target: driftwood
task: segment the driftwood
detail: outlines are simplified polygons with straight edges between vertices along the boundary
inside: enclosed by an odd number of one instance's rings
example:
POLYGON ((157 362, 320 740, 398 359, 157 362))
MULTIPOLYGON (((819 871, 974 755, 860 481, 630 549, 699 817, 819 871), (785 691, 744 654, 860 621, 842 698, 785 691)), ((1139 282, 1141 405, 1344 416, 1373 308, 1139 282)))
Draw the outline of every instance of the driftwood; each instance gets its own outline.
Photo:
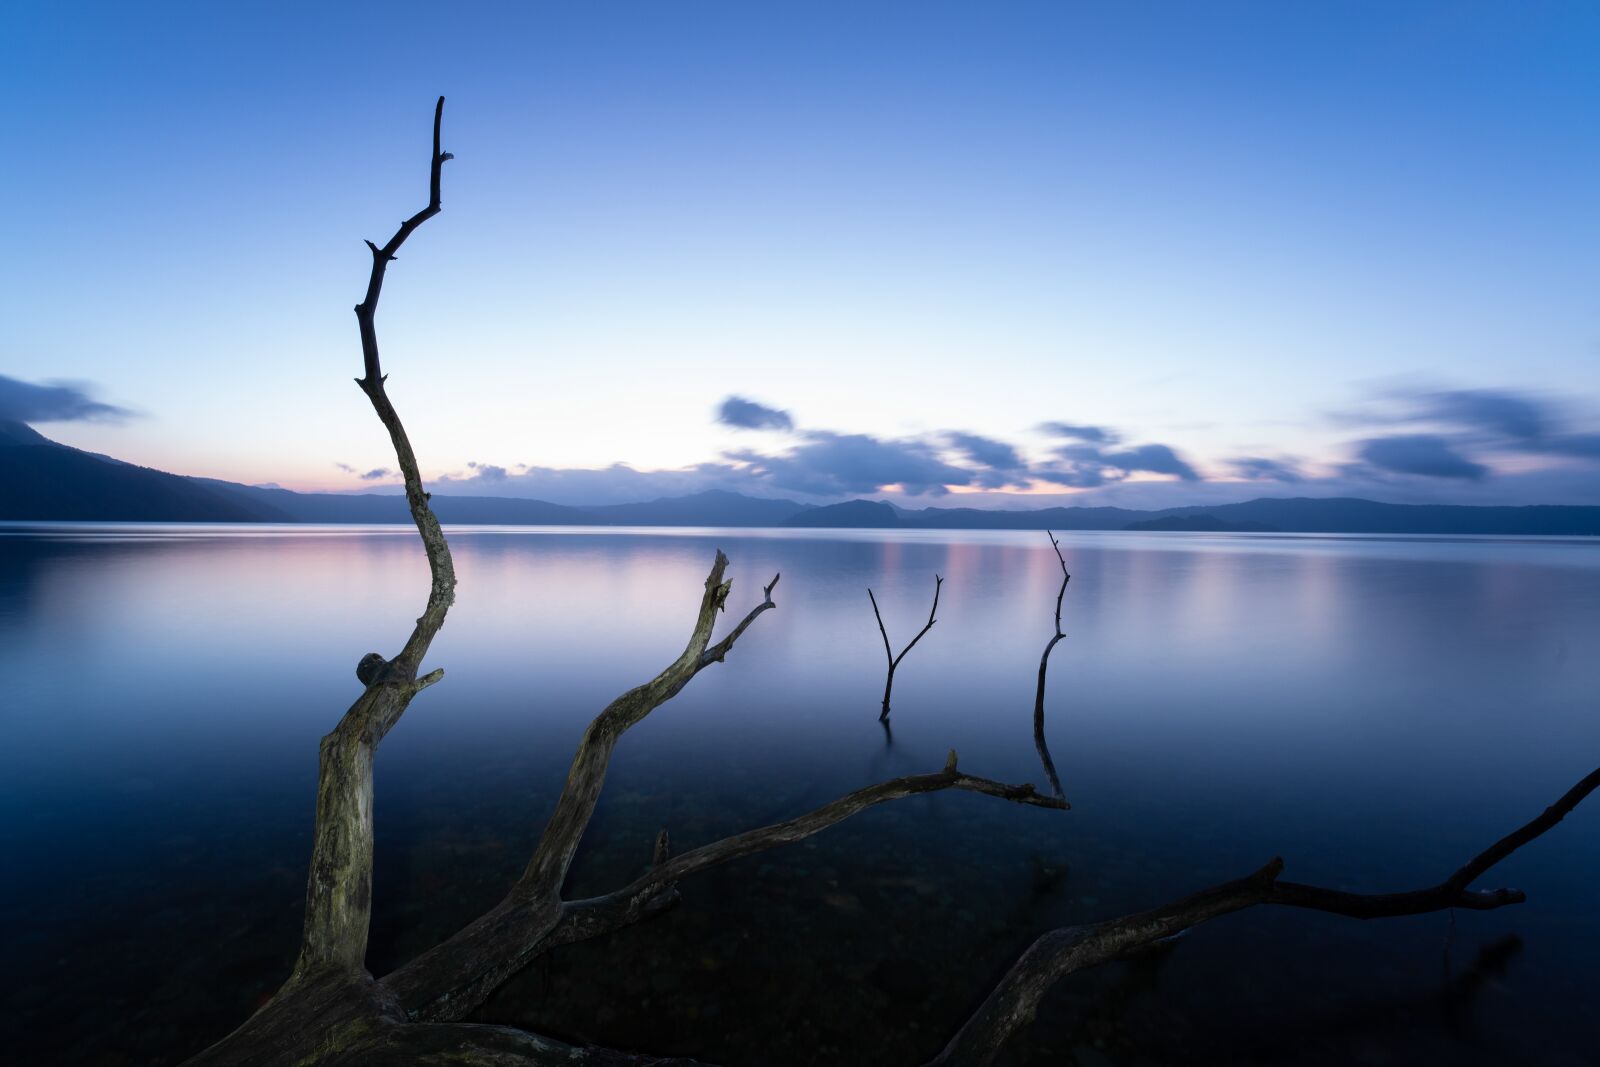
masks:
POLYGON ((374 320, 387 266, 410 234, 440 210, 440 171, 451 155, 440 148, 443 97, 434 114, 428 205, 403 223, 382 248, 368 241, 373 260, 367 292, 357 311, 365 372, 358 382, 390 436, 431 572, 430 597, 409 639, 393 659, 369 652, 356 667, 364 690, 322 742, 314 839, 301 950, 291 975, 265 1006, 233 1033, 195 1057, 191 1064, 573 1063, 606 1064, 679 1062, 569 1046, 540 1036, 501 1027, 457 1022, 536 957, 561 945, 602 935, 662 911, 676 899, 677 880, 735 858, 805 838, 876 804, 954 788, 1049 810, 1066 807, 1057 798, 959 771, 953 750, 943 770, 872 784, 798 817, 730 837, 671 857, 665 832, 657 839, 652 868, 636 881, 602 897, 568 902, 560 893, 599 799, 612 752, 625 732, 679 692, 699 672, 724 659, 759 615, 772 608, 777 576, 763 589, 763 598, 721 640, 711 640, 731 590, 725 555, 718 552, 706 579, 687 645, 659 675, 614 699, 585 730, 555 809, 524 872, 501 902, 448 939, 379 980, 364 966, 373 892, 373 754, 418 693, 442 679, 444 671, 417 672, 454 599, 455 577, 448 543, 431 509, 404 426, 386 394, 374 320))
MULTIPOLYGON (((758 604, 715 644, 711 638, 730 593, 726 557, 716 553, 683 652, 654 678, 620 695, 591 722, 579 744, 561 796, 526 868, 498 904, 440 944, 379 979, 364 965, 373 887, 373 753, 417 695, 443 677, 443 671, 417 672, 453 601, 455 579, 448 544, 431 510, 406 433, 385 392, 376 339, 375 313, 386 267, 410 233, 440 210, 440 173, 450 155, 439 148, 443 98, 435 108, 428 206, 404 222, 382 249, 372 244, 373 264, 366 298, 356 309, 366 368, 359 383, 391 437, 432 576, 428 601, 403 649, 391 659, 370 652, 357 667, 364 690, 322 742, 315 827, 302 944, 293 972, 265 1006, 229 1035, 189 1061, 197 1065, 627 1065, 692 1063, 590 1047, 576 1047, 514 1028, 460 1021, 528 962, 561 945, 598 937, 665 911, 677 897, 678 881, 721 863, 812 835, 873 805, 952 788, 1046 809, 1065 809, 1062 798, 964 773, 953 750, 941 771, 878 782, 784 822, 751 830, 672 856, 665 831, 658 836, 647 873, 608 894, 578 901, 562 898, 563 883, 597 805, 612 752, 624 733, 676 694, 702 670, 723 660, 760 614, 774 608, 775 576, 758 604)), ((1473 891, 1471 883, 1511 852, 1551 828, 1600 783, 1598 769, 1538 818, 1504 838, 1436 887, 1389 895, 1361 895, 1279 881, 1280 860, 1253 874, 1148 912, 1047 933, 1029 948, 933 1062, 939 1064, 985 1064, 1031 1017, 1044 990, 1065 975, 1142 949, 1198 923, 1257 904, 1278 904, 1370 918, 1455 908, 1494 908, 1523 901, 1520 890, 1473 891)))
POLYGON ((1156 909, 1090 925, 1059 928, 1042 935, 1025 951, 975 1013, 930 1065, 989 1064, 1005 1041, 1032 1019, 1043 993, 1062 977, 1136 952, 1214 918, 1263 903, 1309 909, 1361 919, 1399 917, 1453 909, 1490 910, 1525 901, 1525 894, 1517 889, 1473 890, 1471 884, 1510 854, 1555 826, 1600 784, 1600 769, 1595 769, 1537 817, 1496 842, 1436 886, 1387 894, 1359 894, 1278 880, 1284 864, 1278 857, 1247 877, 1206 889, 1156 909))
POLYGON ((942 577, 936 575, 935 591, 928 621, 898 655, 894 654, 873 592, 869 586, 868 590, 869 596, 883 641, 886 655, 887 669, 885 688, 881 707, 880 722, 887 724, 890 713, 890 705, 893 683, 896 670, 903 659, 931 628, 935 624, 939 595, 942 584, 942 577))

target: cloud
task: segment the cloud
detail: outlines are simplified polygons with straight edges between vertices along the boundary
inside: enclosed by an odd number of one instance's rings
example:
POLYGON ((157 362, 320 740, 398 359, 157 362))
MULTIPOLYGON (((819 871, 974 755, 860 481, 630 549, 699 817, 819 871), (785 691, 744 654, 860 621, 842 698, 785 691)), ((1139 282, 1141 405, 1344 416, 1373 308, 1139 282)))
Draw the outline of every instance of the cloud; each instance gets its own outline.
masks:
POLYGON ((1529 442, 1543 439, 1559 416, 1552 404, 1535 396, 1503 390, 1460 390, 1413 391, 1409 395, 1416 408, 1410 421, 1434 421, 1497 434, 1515 440, 1529 442))
POLYGON ((575 506, 628 503, 721 489, 757 496, 772 496, 770 488, 739 468, 723 463, 704 463, 691 468, 642 471, 620 462, 603 468, 557 468, 518 465, 514 473, 507 469, 503 480, 482 474, 484 464, 464 475, 446 475, 432 480, 431 486, 443 494, 476 494, 528 498, 575 506))
POLYGON ((725 425, 739 429, 788 431, 793 429, 793 420, 787 411, 769 407, 733 394, 723 400, 717 410, 716 420, 725 425))
POLYGON ((25 423, 75 421, 116 421, 129 417, 132 413, 126 409, 91 399, 87 383, 56 381, 43 384, 36 384, 0 375, 0 421, 12 421, 25 423))
POLYGON ((1143 472, 1174 476, 1185 483, 1202 481, 1201 475, 1169 446, 1162 444, 1150 444, 1117 450, 1107 450, 1093 444, 1077 443, 1059 446, 1055 451, 1056 460, 1033 468, 1031 473, 1040 480, 1070 488, 1094 488, 1125 479, 1132 473, 1143 472))
POLYGON ((1109 445, 1118 443, 1121 439, 1121 435, 1112 429, 1100 426, 1072 424, 1061 422, 1046 422, 1039 425, 1038 429, 1042 432, 1054 436, 1058 436, 1091 443, 1109 445))
POLYGON ((1149 444, 1117 452, 1105 452, 1100 459, 1110 465, 1128 472, 1140 471, 1160 474, 1173 475, 1184 481, 1198 481, 1202 478, 1191 465, 1180 457, 1171 447, 1163 444, 1149 444))
POLYGON ((1539 451, 1549 454, 1567 456, 1584 459, 1600 460, 1600 433, 1576 433, 1561 435, 1543 440, 1539 451))
POLYGON ((946 494, 949 486, 968 486, 977 481, 975 471, 946 463, 930 443, 918 439, 888 440, 864 434, 841 434, 828 431, 808 431, 803 443, 776 455, 750 451, 730 452, 726 456, 760 479, 782 489, 815 495, 828 496, 870 493, 889 485, 898 485, 910 496, 946 494))
POLYGON ((1360 443, 1358 455, 1361 460, 1377 470, 1425 477, 1479 481, 1488 476, 1490 468, 1468 458, 1457 451, 1450 439, 1436 434, 1409 434, 1369 439, 1360 443))
MULTIPOLYGON (((1356 448, 1366 476, 1399 473, 1461 481, 1481 481, 1513 469, 1526 469, 1527 459, 1497 471, 1490 461, 1513 457, 1543 457, 1557 464, 1577 462, 1580 466, 1600 459, 1600 432, 1574 428, 1575 406, 1560 398, 1512 389, 1457 389, 1409 387, 1382 392, 1369 410, 1343 414, 1345 421, 1360 424, 1415 428, 1417 432, 1359 441, 1356 448)), ((1359 463, 1346 474, 1364 471, 1359 463)))
POLYGON ((483 482, 492 483, 504 482, 507 478, 509 473, 506 467, 493 464, 468 461, 467 467, 475 472, 476 479, 483 482))
POLYGON ((1295 461, 1286 459, 1276 459, 1252 456, 1241 456, 1230 459, 1228 463, 1239 476, 1247 480, 1277 482, 1290 484, 1303 482, 1305 478, 1295 461))
POLYGON ((397 472, 386 467, 382 467, 361 471, 347 463, 337 462, 333 465, 341 471, 367 481, 381 480, 395 476, 397 472))
POLYGON ((959 431, 949 431, 943 437, 948 446, 960 452, 967 461, 983 468, 975 473, 974 483, 983 488, 996 489, 1011 487, 1025 488, 1030 482, 1029 465, 1014 446, 996 439, 959 431))

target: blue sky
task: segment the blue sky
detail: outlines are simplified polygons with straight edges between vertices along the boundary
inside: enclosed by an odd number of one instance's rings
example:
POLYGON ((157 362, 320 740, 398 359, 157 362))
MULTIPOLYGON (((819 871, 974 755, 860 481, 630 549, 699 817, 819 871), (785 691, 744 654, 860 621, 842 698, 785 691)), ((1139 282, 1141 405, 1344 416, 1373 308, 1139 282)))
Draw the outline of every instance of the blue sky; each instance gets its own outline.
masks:
POLYGON ((1144 504, 1311 492, 1467 502, 1600 502, 1600 63, 1600 6, 1576 3, 543 5, 11 4, 0 15, 0 71, 10 152, 0 192, 0 415, 28 416, 55 439, 169 470, 304 488, 380 487, 393 457, 353 378, 361 369, 353 314, 374 240, 424 203, 430 105, 446 94, 444 212, 417 233, 390 274, 379 324, 391 389, 429 474, 446 491, 515 493, 580 503, 718 486, 809 499, 864 495, 949 504, 1057 499, 1144 504), (61 379, 128 413, 39 407, 28 388, 61 379), (788 414, 788 427, 741 428, 717 417, 730 395, 788 414), (1099 429, 1097 440, 1050 431, 1049 423, 1099 429))

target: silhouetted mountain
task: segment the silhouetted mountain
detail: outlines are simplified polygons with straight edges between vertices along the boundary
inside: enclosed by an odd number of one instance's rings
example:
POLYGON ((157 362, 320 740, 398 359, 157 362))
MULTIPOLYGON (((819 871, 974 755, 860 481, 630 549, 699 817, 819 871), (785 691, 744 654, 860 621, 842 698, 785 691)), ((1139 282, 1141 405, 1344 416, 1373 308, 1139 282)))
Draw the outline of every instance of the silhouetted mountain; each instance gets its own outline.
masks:
MULTIPOLYGON (((299 493, 284 489, 253 487, 206 479, 194 479, 221 495, 269 506, 287 515, 287 521, 334 524, 410 524, 411 518, 404 494, 359 494, 299 493)), ((430 502, 440 522, 461 525, 599 525, 605 522, 589 511, 533 499, 434 495, 430 502)))
POLYGON ((915 511, 900 509, 898 513, 901 525, 925 528, 1002 529, 1118 530, 1130 523, 1163 513, 1102 506, 1098 507, 1056 507, 1028 510, 1013 510, 964 508, 948 509, 932 507, 915 511))
POLYGON ((1122 528, 1129 531, 1208 532, 1278 532, 1276 528, 1263 523, 1250 521, 1238 522, 1224 520, 1211 513, 1202 512, 1193 514, 1166 515, 1159 518, 1129 523, 1122 528))
MULTIPOLYGON (((881 501, 857 500, 823 507, 714 491, 641 503, 580 508, 521 498, 434 495, 432 503, 441 521, 449 524, 560 525, 764 526, 862 528, 1239 531, 1600 536, 1600 506, 1492 507, 1388 504, 1353 498, 1265 498, 1232 504, 1141 511, 1111 507, 1056 507, 1033 510, 986 510, 971 508, 902 509, 881 501)), ((61 445, 20 423, 0 421, 0 520, 349 523, 356 524, 406 524, 411 520, 401 494, 312 494, 169 474, 61 445)))
POLYGON ((290 522, 290 516, 267 504, 218 493, 196 480, 115 461, 54 443, 21 423, 0 422, 0 520, 227 522, 290 522))
POLYGON ((719 490, 711 490, 686 496, 659 498, 649 502, 589 507, 585 510, 607 523, 627 525, 700 526, 779 526, 803 512, 814 510, 815 506, 791 501, 748 497, 737 493, 719 490))
POLYGON ((792 527, 817 528, 868 528, 899 527, 902 523, 894 508, 887 503, 858 499, 843 503, 813 508, 792 516, 784 525, 792 527))
POLYGON ((1265 498, 1239 503, 1199 508, 1171 509, 1163 514, 1209 513, 1226 522, 1260 522, 1285 532, 1326 533, 1433 533, 1467 535, 1567 535, 1600 536, 1600 507, 1574 506, 1506 506, 1398 505, 1353 498, 1301 498, 1265 498))

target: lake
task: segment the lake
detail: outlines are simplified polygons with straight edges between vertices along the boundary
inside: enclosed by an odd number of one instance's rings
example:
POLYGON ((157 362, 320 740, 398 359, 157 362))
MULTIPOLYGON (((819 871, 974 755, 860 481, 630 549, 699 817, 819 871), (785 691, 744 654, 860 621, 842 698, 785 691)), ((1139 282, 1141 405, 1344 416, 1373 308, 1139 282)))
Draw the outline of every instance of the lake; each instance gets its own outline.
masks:
MULTIPOLYGON (((964 793, 896 800, 799 844, 746 858, 683 883, 683 904, 663 918, 544 958, 501 990, 479 1016, 575 1039, 726 1064, 918 1063, 937 1050, 1022 948, 1046 928, 1144 909, 1283 857, 1288 879, 1372 892, 1431 886, 1600 764, 1600 540, 1082 533, 1061 538, 1072 576, 1050 675, 1047 740, 1072 810, 1051 812, 964 793)), ((603 893, 639 872, 661 827, 679 849, 798 813, 875 779, 940 770, 951 747, 967 773, 1046 786, 1032 731, 1033 689, 1061 574, 1044 532, 567 529, 453 529, 460 597, 427 662, 448 676, 419 697, 380 750, 376 768, 377 870, 370 968, 382 974, 494 903, 529 856, 585 724, 609 699, 664 667, 682 649, 715 550, 731 557, 730 626, 781 570, 775 601, 730 654, 623 739, 568 895, 603 893), (897 652, 926 620, 936 572, 945 578, 938 622, 896 672, 891 735, 877 723, 885 659, 866 588, 875 592, 897 652)), ((396 652, 426 598, 426 561, 410 528, 35 526, 0 527, 0 833, 7 863, 0 884, 0 1045, 15 1062, 174 1063, 231 1030, 285 978, 297 949, 319 742, 360 690, 353 667, 367 651, 396 652)), ((1166 952, 1061 982, 1003 1063, 1596 1063, 1594 959, 1600 954, 1600 800, 1592 800, 1481 883, 1527 890, 1524 906, 1366 923, 1292 909, 1254 909, 1191 931, 1166 952)))

